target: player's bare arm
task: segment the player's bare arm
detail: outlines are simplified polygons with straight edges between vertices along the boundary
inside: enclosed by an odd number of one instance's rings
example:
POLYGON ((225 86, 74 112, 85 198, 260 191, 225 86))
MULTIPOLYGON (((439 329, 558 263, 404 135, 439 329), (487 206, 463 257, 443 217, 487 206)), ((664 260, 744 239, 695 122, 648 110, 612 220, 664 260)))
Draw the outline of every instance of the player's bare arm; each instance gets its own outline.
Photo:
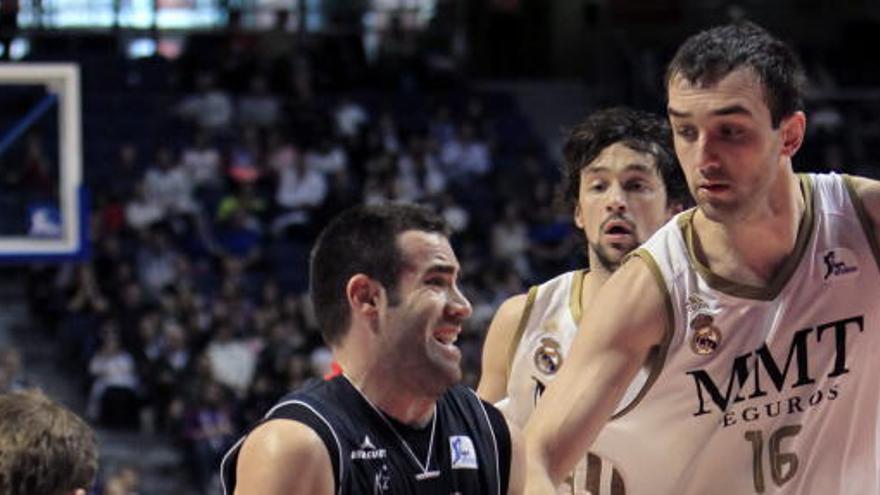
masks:
POLYGON ((868 214, 873 225, 876 240, 880 243, 880 181, 875 180, 862 177, 852 177, 852 183, 856 193, 860 198, 868 214))
POLYGON ((318 435, 309 427, 299 422, 288 420, 272 420, 256 428, 247 438, 239 455, 237 470, 236 495, 332 495, 334 491, 334 484, 332 463, 326 448, 318 435))
POLYGON ((664 294, 646 261, 636 257, 619 269, 599 292, 581 321, 582 326, 572 345, 567 363, 544 393, 526 427, 528 469, 527 494, 551 493, 587 450, 613 411, 652 348, 662 343, 666 333, 667 313, 664 294))
POLYGON ((527 299, 527 294, 520 294, 507 299, 499 308, 493 318, 486 336, 482 353, 482 368, 480 380, 477 391, 479 396, 486 401, 494 403, 506 397, 506 392, 508 376, 508 367, 511 349, 515 349, 517 344, 514 340, 520 320, 524 310, 527 299))

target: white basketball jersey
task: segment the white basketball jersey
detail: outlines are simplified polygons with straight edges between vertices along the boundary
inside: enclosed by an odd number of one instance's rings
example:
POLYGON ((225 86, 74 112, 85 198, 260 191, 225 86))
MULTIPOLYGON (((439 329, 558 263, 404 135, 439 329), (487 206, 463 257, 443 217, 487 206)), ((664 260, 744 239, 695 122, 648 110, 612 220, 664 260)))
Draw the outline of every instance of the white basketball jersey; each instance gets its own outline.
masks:
POLYGON ((629 411, 606 424, 591 449, 614 463, 624 480, 627 494, 880 494, 880 381, 877 370, 880 359, 880 255, 870 221, 846 177, 835 175, 801 176, 806 207, 794 251, 767 287, 746 286, 719 277, 693 257, 692 210, 682 213, 656 233, 637 254, 649 264, 669 298, 670 324, 658 374, 629 411))
MULTIPOLYGON (((538 399, 564 363, 569 349, 578 331, 578 322, 581 316, 582 286, 587 270, 567 272, 529 290, 525 307, 513 342, 518 344, 511 351, 507 384, 507 397, 500 407, 508 419, 523 428, 534 409, 538 399)), ((587 454, 561 488, 560 493, 581 493, 586 490, 593 495, 617 495, 626 493, 619 474, 610 463, 604 461, 594 454, 587 454)))

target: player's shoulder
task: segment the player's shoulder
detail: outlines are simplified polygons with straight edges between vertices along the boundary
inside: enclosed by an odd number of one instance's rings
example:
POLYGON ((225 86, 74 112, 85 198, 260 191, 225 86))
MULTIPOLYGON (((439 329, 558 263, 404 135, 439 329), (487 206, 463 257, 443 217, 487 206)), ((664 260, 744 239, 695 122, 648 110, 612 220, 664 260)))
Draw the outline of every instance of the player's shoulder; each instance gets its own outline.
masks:
POLYGON ((864 202, 866 207, 880 204, 880 181, 866 177, 858 176, 844 175, 843 179, 850 189, 855 194, 864 202))
POLYGON ((529 292, 524 292, 510 297, 503 301, 496 312, 495 317, 497 319, 514 322, 518 321, 526 306, 529 298, 529 292))
POLYGON ((261 424, 246 437, 237 458, 235 493, 279 493, 302 493, 329 494, 334 492, 334 466, 330 457, 330 453, 318 433, 304 423, 281 419, 273 419, 261 424))
POLYGON ((271 419, 259 425, 250 432, 244 441, 241 450, 241 456, 260 460, 260 462, 273 463, 284 465, 289 462, 300 462, 305 458, 309 458, 326 450, 322 439, 314 429, 298 420, 280 419, 271 419))

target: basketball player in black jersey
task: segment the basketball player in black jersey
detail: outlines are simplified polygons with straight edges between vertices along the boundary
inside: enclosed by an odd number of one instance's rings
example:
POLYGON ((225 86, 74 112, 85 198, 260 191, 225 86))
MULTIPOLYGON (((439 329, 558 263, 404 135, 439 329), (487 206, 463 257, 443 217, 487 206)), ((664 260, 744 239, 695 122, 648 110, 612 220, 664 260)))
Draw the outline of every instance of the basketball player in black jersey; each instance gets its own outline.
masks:
POLYGON ((421 206, 398 204, 359 206, 342 213, 323 230, 313 250, 310 263, 311 295, 323 334, 344 372, 330 381, 315 382, 283 398, 252 431, 225 456, 221 470, 226 495, 319 494, 493 494, 522 493, 524 462, 517 432, 511 429, 498 411, 461 385, 460 352, 454 344, 463 322, 473 310, 457 286, 459 265, 448 240, 449 229, 441 218, 421 206))

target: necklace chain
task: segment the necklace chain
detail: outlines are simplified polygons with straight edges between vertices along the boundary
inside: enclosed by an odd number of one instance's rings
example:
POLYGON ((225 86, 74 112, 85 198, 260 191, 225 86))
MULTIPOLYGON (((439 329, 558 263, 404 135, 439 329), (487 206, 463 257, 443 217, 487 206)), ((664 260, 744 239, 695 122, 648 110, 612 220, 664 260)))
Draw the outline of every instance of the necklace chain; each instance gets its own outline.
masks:
POLYGON ((422 472, 416 475, 416 480, 423 480, 438 477, 441 472, 437 470, 429 471, 432 454, 436 428, 437 414, 437 410, 435 405, 432 419, 431 430, 427 454, 424 463, 420 461, 408 443, 398 431, 384 413, 369 400, 352 381, 349 377, 343 374, 352 386, 364 400, 368 404, 394 435, 410 456, 422 472))

